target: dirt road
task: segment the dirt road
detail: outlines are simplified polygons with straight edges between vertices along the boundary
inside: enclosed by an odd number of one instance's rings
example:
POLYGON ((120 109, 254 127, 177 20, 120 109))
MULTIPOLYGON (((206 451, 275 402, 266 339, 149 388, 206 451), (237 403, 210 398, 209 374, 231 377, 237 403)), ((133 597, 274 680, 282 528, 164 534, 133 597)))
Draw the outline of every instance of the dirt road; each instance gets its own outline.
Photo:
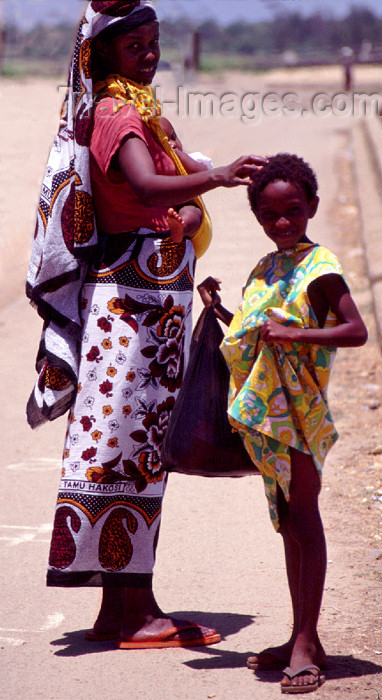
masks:
MULTIPOLYGON (((83 640, 83 631, 92 625, 100 593, 91 589, 65 590, 45 588, 44 579, 65 426, 64 418, 34 433, 25 425, 24 406, 34 380, 34 363, 41 323, 22 295, 38 190, 49 146, 54 135, 61 98, 53 81, 20 83, 4 81, 0 83, 1 113, 0 218, 1 286, 0 332, 3 351, 1 419, 2 423, 0 550, 2 554, 1 584, 0 657, 3 696, 10 700, 73 700, 129 698, 133 700, 272 700, 280 697, 279 673, 255 675, 244 667, 249 653, 286 639, 291 620, 281 541, 270 525, 261 479, 255 478, 210 480, 172 475, 166 495, 154 586, 160 605, 168 611, 217 627, 224 637, 218 646, 196 650, 118 652, 111 644, 92 645, 83 640)), ((164 112, 174 121, 186 149, 204 151, 219 165, 244 153, 292 151, 311 161, 320 182, 321 205, 310 227, 310 237, 330 247, 342 260, 351 289, 369 328, 370 340, 363 349, 338 351, 329 398, 340 438, 325 464, 321 507, 328 540, 329 564, 319 631, 330 658, 326 684, 316 693, 316 698, 367 700, 382 698, 382 647, 380 594, 382 577, 382 496, 381 361, 361 240, 361 224, 358 197, 357 166, 352 140, 358 120, 330 115, 323 118, 308 112, 298 117, 264 116, 254 124, 244 123, 240 115, 199 118, 177 116, 170 104, 164 112)), ((214 244, 198 264, 197 279, 213 273, 223 279, 223 300, 233 308, 240 298, 241 286, 255 261, 268 250, 267 240, 248 209, 244 189, 211 192, 205 199, 214 223, 214 244)), ((295 88, 305 101, 320 89, 337 89, 339 74, 304 73, 272 74, 256 79, 236 75, 204 78, 197 87, 203 91, 244 93, 255 88, 262 93, 295 88)), ((172 96, 172 78, 160 73, 161 84, 172 96)), ((374 74, 362 75, 363 84, 373 87, 374 74)), ((201 308, 196 298, 195 313, 201 308)))

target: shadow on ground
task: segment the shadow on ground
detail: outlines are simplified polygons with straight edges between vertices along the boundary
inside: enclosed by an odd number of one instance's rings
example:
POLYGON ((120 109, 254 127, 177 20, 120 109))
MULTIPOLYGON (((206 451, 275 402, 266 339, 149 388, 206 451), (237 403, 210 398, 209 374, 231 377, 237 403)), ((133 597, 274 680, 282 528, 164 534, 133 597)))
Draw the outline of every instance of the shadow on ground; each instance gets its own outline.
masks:
MULTIPOLYGON (((251 615, 228 613, 218 613, 194 611, 178 611, 170 614, 175 618, 192 620, 199 624, 217 629, 224 640, 237 633, 242 629, 254 623, 255 617, 251 615)), ((184 662, 184 665, 196 670, 209 670, 222 668, 245 668, 248 656, 254 653, 252 649, 246 652, 239 652, 222 649, 217 645, 203 647, 190 647, 196 652, 202 653, 204 656, 184 662)), ((382 666, 378 664, 349 655, 338 655, 336 656, 328 656, 325 674, 327 680, 360 677, 382 673, 382 666)), ((102 642, 90 642, 84 639, 85 630, 77 630, 70 632, 66 632, 61 638, 51 641, 52 646, 64 647, 55 651, 55 656, 71 657, 116 650, 114 641, 102 642)), ((280 671, 265 672, 255 671, 256 678, 261 682, 274 683, 280 683, 280 671)))
MULTIPOLYGON (((324 671, 326 679, 329 680, 360 677, 382 673, 382 666, 366 660, 356 658, 351 655, 345 656, 328 656, 327 661, 327 665, 324 671)), ((240 666, 246 666, 246 661, 248 657, 253 651, 245 653, 238 653, 225 650, 221 650, 217 647, 209 647, 210 658, 201 658, 186 662, 184 664, 194 669, 205 670, 209 670, 221 668, 234 668, 240 666)), ((255 671, 254 673, 259 681, 270 683, 279 683, 282 673, 281 671, 271 671, 267 672, 255 671)))
MULTIPOLYGON (((171 617, 181 619, 191 620, 203 626, 216 628, 224 639, 239 632, 242 629, 250 625, 254 622, 254 616, 250 615, 230 613, 218 613, 194 611, 181 611, 170 613, 171 617)), ((55 656, 74 657, 88 654, 115 650, 115 641, 95 642, 90 642, 84 639, 85 630, 75 630, 77 631, 65 632, 61 638, 53 640, 49 643, 53 646, 65 647, 55 651, 55 656)), ((227 667, 234 667, 245 666, 246 662, 247 654, 238 654, 234 653, 233 656, 238 658, 236 662, 217 665, 227 667)), ((209 654, 216 651, 216 648, 211 646, 206 647, 203 646, 199 647, 192 647, 194 650, 209 654)), ((224 654, 230 654, 230 652, 224 652, 224 654)), ((188 665, 192 666, 192 662, 188 665)))

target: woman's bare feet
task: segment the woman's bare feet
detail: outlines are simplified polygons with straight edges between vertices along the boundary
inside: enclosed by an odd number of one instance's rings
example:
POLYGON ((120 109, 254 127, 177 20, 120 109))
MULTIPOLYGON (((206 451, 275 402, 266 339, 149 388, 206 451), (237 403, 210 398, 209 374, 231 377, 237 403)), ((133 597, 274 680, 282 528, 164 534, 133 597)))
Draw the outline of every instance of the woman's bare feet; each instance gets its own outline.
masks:
POLYGON ((201 627, 190 621, 173 618, 163 613, 156 602, 152 589, 125 589, 125 610, 120 632, 120 637, 123 643, 121 648, 130 648, 142 646, 147 648, 152 645, 169 646, 182 645, 203 644, 215 643, 221 640, 215 630, 201 627))
POLYGON ((216 643, 220 641, 220 635, 213 629, 200 626, 193 622, 170 617, 164 614, 157 604, 151 589, 147 588, 132 588, 104 587, 101 608, 92 631, 86 634, 86 638, 93 641, 102 641, 108 639, 119 639, 119 648, 142 648, 174 646, 193 646, 216 643))
POLYGON ((184 236, 184 232, 185 222, 178 212, 176 212, 173 208, 169 208, 167 215, 167 219, 171 235, 172 240, 177 243, 182 242, 184 236))
POLYGON ((102 603, 97 618, 91 631, 85 634, 86 638, 91 641, 100 641, 103 639, 115 639, 120 636, 121 620, 123 616, 123 612, 124 606, 123 602, 122 589, 117 587, 103 588, 102 603))
POLYGON ((137 616, 131 616, 129 620, 125 620, 125 622, 121 629, 120 637, 119 648, 160 648, 182 646, 194 646, 211 644, 219 642, 221 639, 220 635, 213 629, 204 627, 190 621, 169 617, 161 613, 161 617, 152 618, 148 616, 144 619, 137 616))

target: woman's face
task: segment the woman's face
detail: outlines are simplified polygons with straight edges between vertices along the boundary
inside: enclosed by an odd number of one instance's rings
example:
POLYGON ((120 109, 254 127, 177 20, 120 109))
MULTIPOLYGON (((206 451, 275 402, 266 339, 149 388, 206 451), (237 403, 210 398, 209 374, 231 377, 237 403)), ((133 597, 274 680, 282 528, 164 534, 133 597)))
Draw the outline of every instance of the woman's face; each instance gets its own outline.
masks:
POLYGON ((151 83, 155 75, 160 56, 159 39, 159 24, 156 20, 142 25, 126 34, 122 34, 115 37, 109 44, 105 46, 106 51, 102 53, 104 58, 107 62, 110 73, 117 73, 135 82, 147 85, 151 83))

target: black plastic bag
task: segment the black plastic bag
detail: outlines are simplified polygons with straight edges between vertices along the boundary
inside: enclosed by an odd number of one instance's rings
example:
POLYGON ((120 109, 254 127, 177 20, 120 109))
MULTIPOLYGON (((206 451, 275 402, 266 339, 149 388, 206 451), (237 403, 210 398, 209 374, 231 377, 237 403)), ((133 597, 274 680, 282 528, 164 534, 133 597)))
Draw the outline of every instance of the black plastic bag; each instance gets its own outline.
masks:
POLYGON ((201 476, 224 476, 235 477, 259 473, 249 456, 238 433, 229 424, 227 413, 227 405, 229 382, 229 371, 219 347, 223 337, 223 332, 216 318, 213 307, 203 311, 197 322, 192 337, 189 362, 183 382, 170 418, 161 453, 162 464, 165 470, 201 476))

